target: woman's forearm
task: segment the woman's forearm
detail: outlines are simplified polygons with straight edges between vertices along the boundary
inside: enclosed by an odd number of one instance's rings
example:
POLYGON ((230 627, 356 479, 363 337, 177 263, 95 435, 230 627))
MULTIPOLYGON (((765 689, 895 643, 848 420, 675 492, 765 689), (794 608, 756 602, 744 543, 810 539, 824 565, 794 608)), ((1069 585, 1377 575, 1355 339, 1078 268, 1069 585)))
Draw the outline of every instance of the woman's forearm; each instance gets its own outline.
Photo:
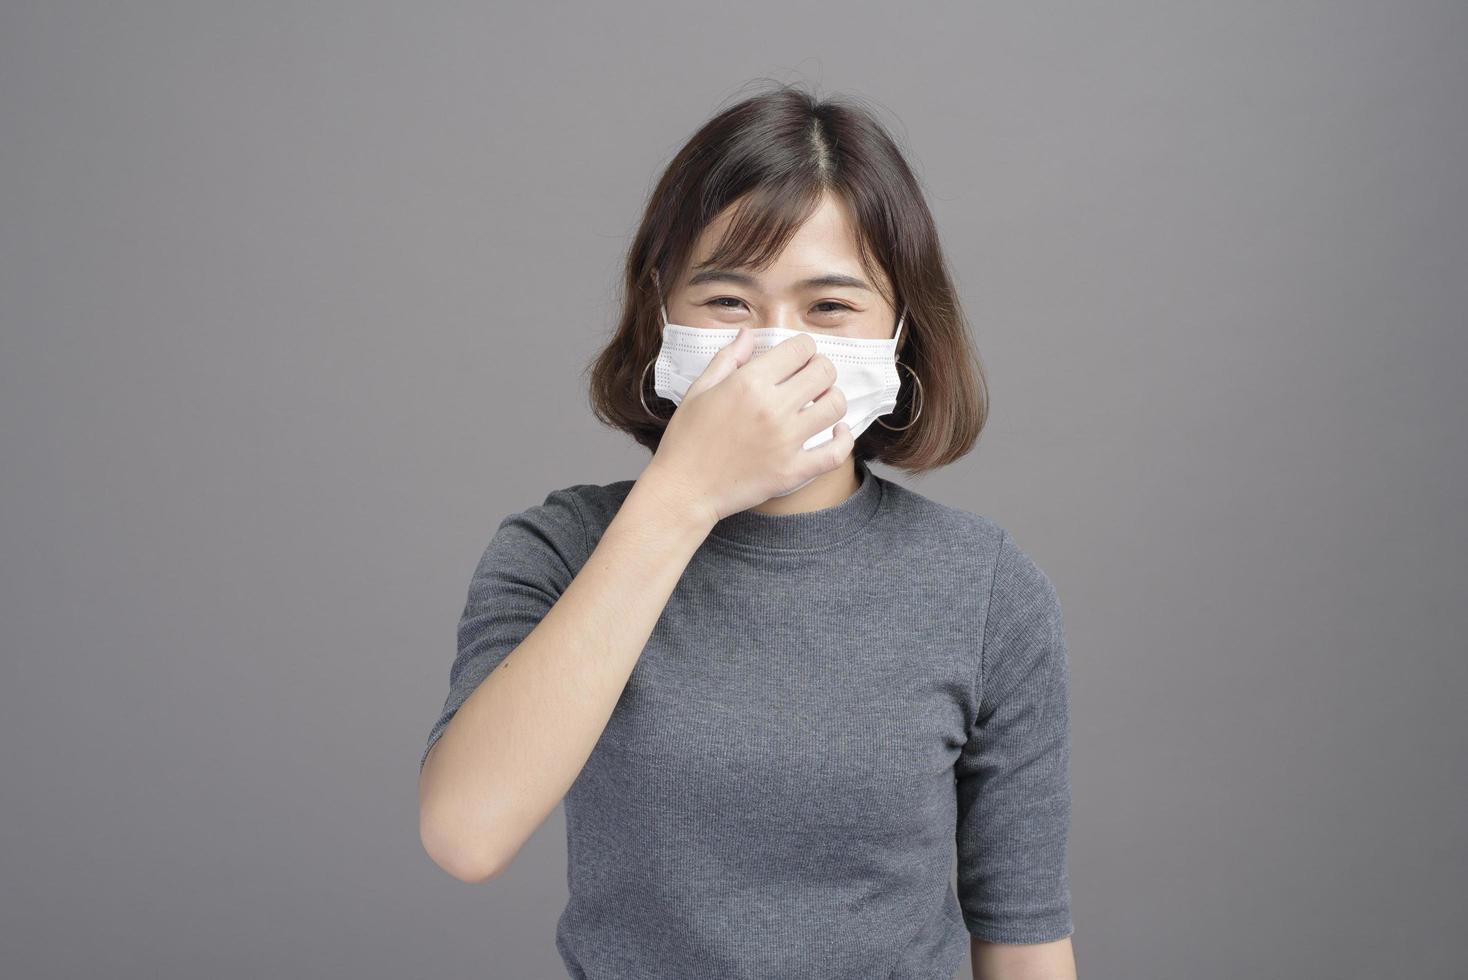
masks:
POLYGON ((1071 936, 1056 941, 1031 944, 1003 944, 986 942, 975 938, 971 939, 971 964, 974 980, 1076 980, 1077 975, 1071 936))
POLYGON ((576 779, 602 733, 653 628, 692 557, 716 520, 675 482, 663 478, 654 462, 641 474, 585 564, 534 629, 465 700, 428 755, 419 781, 420 837, 433 861, 461 880, 476 882, 497 876, 550 813, 576 779))

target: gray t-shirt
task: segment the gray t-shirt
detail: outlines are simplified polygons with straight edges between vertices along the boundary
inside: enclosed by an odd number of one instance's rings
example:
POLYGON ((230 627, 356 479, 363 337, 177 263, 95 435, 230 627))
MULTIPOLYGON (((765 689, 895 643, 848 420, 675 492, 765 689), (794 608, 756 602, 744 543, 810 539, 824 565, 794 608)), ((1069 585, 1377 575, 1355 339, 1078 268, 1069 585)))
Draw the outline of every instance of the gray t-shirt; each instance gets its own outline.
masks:
MULTIPOLYGON (((558 920, 555 943, 573 979, 820 978, 947 980, 965 962, 970 934, 994 942, 1033 943, 1073 933, 1066 863, 1070 810, 1068 665, 1059 602, 1048 578, 994 520, 942 504, 879 476, 858 460, 859 490, 837 506, 788 516, 745 511, 722 519, 695 553, 664 609, 594 750, 565 797, 570 900, 558 920)), ((501 521, 471 579, 444 711, 429 735, 430 748, 476 685, 528 634, 580 570, 633 483, 572 485, 501 521)))

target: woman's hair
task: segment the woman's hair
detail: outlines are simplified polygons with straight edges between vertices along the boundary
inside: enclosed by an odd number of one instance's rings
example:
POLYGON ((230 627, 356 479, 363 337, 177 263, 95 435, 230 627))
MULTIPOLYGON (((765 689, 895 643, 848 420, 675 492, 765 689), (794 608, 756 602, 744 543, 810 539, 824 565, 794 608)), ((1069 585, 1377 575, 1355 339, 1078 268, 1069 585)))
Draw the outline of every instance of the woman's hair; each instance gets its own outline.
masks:
POLYGON ((678 281, 704 227, 727 207, 745 196, 709 261, 721 267, 766 268, 829 191, 844 201, 856 226, 859 254, 868 274, 880 267, 896 293, 886 298, 895 310, 907 309, 897 358, 921 379, 921 399, 908 372, 899 367, 902 386, 895 409, 881 420, 896 429, 908 424, 915 410, 919 418, 902 432, 873 423, 854 442, 856 459, 875 460, 916 473, 948 464, 971 450, 988 416, 987 383, 943 257, 935 225, 917 181, 892 138, 874 117, 847 97, 820 99, 784 83, 769 92, 745 99, 713 116, 676 154, 656 184, 627 255, 621 319, 608 345, 589 364, 591 405, 596 418, 655 451, 674 405, 652 391, 652 371, 643 372, 660 348, 662 329, 655 272, 665 290, 678 281))

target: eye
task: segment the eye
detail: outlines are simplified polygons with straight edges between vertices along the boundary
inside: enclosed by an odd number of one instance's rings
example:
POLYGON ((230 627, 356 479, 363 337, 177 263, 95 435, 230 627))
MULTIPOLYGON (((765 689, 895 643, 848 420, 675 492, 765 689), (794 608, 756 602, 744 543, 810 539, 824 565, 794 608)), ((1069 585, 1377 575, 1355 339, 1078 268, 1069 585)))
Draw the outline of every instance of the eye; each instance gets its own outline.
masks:
MULTIPOLYGON (((836 301, 824 301, 817 304, 818 312, 829 315, 838 314, 842 312, 854 312, 854 308, 846 304, 836 301), (821 307, 834 307, 834 309, 818 309, 821 307)), ((717 306, 724 309, 735 309, 736 307, 726 306, 725 302, 744 305, 742 300, 734 297, 717 297, 702 304, 706 306, 717 306)))

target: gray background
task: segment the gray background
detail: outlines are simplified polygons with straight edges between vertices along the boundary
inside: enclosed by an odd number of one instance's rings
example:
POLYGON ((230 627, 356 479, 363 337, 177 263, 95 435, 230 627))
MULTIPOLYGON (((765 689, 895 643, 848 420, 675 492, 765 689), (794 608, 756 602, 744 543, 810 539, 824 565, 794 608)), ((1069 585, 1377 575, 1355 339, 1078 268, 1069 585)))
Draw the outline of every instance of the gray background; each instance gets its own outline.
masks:
POLYGON ((0 10, 0 620, 3 624, 0 958, 9 977, 559 977, 554 925, 564 897, 564 827, 559 808, 501 880, 471 888, 434 867, 416 838, 416 762, 442 702, 468 577, 498 519, 564 485, 636 477, 647 453, 590 418, 580 370, 608 334, 622 253, 656 173, 696 126, 762 76, 870 98, 907 149, 927 191, 993 382, 993 418, 975 455, 924 479, 879 473, 1008 526, 1057 584, 1067 618, 1074 686, 1072 885, 1080 975, 1089 978, 1442 976, 1468 969, 1457 935, 1465 918, 1465 656, 1468 309, 1468 10, 1460 3, 753 6, 412 4, 5 3, 0 10))

